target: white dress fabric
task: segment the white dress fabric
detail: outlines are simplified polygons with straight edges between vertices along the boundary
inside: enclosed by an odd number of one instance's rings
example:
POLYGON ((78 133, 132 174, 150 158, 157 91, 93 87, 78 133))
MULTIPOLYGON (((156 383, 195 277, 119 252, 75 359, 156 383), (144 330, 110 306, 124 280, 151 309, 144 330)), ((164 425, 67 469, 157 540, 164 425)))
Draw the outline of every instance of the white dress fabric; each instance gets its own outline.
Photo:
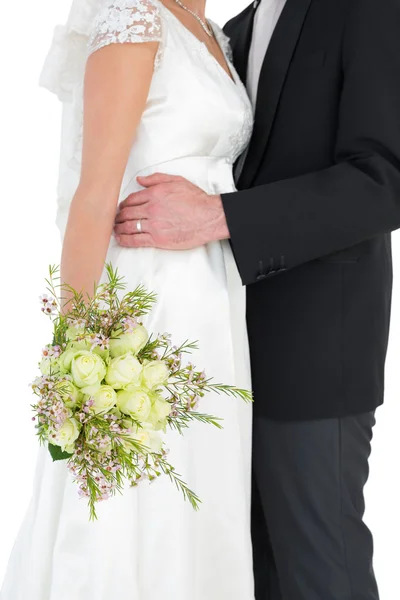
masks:
MULTIPOLYGON (((80 500, 65 463, 53 464, 46 450, 40 449, 32 501, 12 553, 0 599, 9 600, 254 600, 250 530, 250 500, 252 407, 239 400, 211 394, 203 400, 200 409, 224 419, 223 431, 197 423, 183 437, 168 431, 166 438, 171 461, 203 502, 200 511, 196 513, 167 479, 161 478, 149 486, 147 482, 99 505, 98 521, 90 524, 85 500, 80 500)), ((99 0, 76 0, 67 26, 57 29, 41 81, 64 101, 64 122, 59 189, 58 225, 63 233, 70 203, 78 182, 82 139, 82 86, 85 56, 109 44, 158 41, 159 48, 146 109, 139 125, 121 189, 121 199, 139 188, 136 176, 158 172, 184 176, 210 193, 234 191, 232 165, 249 141, 252 128, 252 110, 244 88, 230 63, 233 81, 206 48, 159 0, 108 0, 99 8, 99 0)), ((217 381, 251 388, 245 316, 245 294, 228 243, 215 243, 189 251, 174 252, 151 249, 122 249, 112 238, 107 258, 126 279, 129 290, 141 283, 159 295, 157 305, 145 324, 154 333, 170 332, 176 342, 198 340, 200 348, 191 359, 217 381)), ((228 42, 219 28, 213 25, 217 38, 229 61, 228 42)))

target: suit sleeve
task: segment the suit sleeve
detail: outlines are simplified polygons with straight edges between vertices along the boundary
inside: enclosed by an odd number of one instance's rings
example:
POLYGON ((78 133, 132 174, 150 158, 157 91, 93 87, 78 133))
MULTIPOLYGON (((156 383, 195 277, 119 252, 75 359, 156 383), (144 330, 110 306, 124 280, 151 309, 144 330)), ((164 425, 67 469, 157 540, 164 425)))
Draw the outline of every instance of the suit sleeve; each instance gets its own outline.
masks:
POLYGON ((244 284, 248 285, 263 277, 262 270, 271 266, 273 270, 284 262, 288 269, 344 249, 400 227, 400 3, 396 0, 353 0, 346 24, 343 40, 343 85, 333 166, 324 170, 226 195, 222 197, 235 257, 244 284))

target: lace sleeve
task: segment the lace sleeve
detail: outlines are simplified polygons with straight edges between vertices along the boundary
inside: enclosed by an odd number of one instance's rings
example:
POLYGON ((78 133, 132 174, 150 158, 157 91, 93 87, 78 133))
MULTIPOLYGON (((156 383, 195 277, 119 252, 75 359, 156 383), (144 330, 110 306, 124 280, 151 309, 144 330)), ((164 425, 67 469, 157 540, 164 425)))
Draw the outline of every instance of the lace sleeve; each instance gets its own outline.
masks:
POLYGON ((105 4, 95 20, 88 45, 89 55, 103 47, 112 44, 155 42, 162 42, 162 27, 160 14, 157 0, 106 0, 105 4))

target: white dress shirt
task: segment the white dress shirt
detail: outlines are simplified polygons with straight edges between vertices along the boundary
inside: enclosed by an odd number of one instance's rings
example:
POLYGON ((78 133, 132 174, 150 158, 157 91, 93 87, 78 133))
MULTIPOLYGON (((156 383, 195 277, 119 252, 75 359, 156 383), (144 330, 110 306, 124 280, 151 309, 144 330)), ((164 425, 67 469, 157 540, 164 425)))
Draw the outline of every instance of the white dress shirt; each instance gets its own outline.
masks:
POLYGON ((264 59, 274 31, 287 0, 261 0, 257 9, 254 22, 253 34, 249 57, 247 84, 247 89, 253 106, 256 105, 257 94, 260 75, 264 59))
MULTIPOLYGON (((249 56, 247 75, 247 90, 254 109, 255 109, 259 82, 263 62, 274 31, 287 0, 260 0, 254 20, 253 33, 249 56)), ((248 148, 241 157, 238 162, 235 169, 235 179, 238 180, 242 171, 248 152, 248 148)))

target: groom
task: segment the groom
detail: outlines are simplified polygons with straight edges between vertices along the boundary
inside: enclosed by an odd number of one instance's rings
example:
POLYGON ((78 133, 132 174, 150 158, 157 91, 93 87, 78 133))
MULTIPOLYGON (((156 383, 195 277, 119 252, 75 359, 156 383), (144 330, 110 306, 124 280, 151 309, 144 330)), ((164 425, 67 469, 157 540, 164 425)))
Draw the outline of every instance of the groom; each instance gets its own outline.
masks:
POLYGON ((248 319, 255 398, 253 532, 257 600, 378 600, 378 593, 372 566, 372 536, 363 522, 364 506, 363 488, 366 482, 375 409, 383 402, 385 358, 389 327, 392 275, 390 232, 400 227, 400 5, 398 0, 262 0, 251 5, 225 26, 232 43, 235 66, 248 89, 255 108, 255 131, 247 154, 236 167, 238 192, 212 197, 181 178, 157 175, 139 181, 147 190, 126 199, 115 229, 121 245, 185 249, 229 237, 243 282, 247 287, 248 319), (138 219, 146 219, 144 233, 131 234, 138 219))

